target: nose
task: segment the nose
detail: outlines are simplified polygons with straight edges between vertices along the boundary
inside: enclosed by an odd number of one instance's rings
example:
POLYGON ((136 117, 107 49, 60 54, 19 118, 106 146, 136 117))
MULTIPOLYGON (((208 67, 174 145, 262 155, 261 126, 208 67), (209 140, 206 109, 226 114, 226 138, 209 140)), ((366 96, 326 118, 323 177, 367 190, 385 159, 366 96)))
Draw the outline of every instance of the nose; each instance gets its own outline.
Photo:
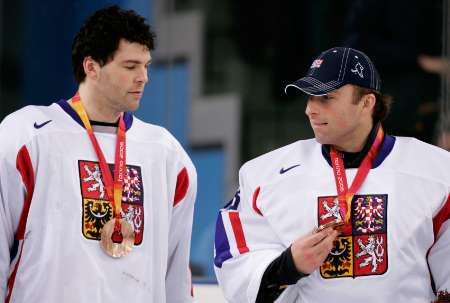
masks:
POLYGON ((146 67, 142 67, 139 71, 139 73, 136 78, 136 81, 139 83, 146 84, 148 81, 148 71, 146 67))
POLYGON ((318 108, 317 104, 319 103, 318 98, 319 97, 314 96, 310 96, 307 100, 307 106, 306 104, 305 114, 309 117, 311 117, 313 115, 318 114, 318 108))

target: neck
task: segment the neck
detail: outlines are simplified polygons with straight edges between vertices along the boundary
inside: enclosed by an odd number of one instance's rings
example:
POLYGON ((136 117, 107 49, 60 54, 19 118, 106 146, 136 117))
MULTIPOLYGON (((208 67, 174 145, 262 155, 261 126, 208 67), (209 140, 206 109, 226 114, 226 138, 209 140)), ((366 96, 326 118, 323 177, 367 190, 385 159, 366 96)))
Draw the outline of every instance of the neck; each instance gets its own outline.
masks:
POLYGON ((99 121, 97 122, 116 123, 122 113, 115 110, 109 106, 103 97, 96 94, 94 89, 90 87, 88 83, 83 82, 83 83, 79 85, 79 92, 81 99, 81 101, 90 120, 99 121))
POLYGON ((370 119, 370 123, 360 126, 356 129, 354 133, 351 134, 351 139, 345 140, 341 143, 337 145, 333 145, 334 148, 342 152, 347 152, 354 153, 362 151, 367 141, 369 135, 373 127, 373 123, 370 119))

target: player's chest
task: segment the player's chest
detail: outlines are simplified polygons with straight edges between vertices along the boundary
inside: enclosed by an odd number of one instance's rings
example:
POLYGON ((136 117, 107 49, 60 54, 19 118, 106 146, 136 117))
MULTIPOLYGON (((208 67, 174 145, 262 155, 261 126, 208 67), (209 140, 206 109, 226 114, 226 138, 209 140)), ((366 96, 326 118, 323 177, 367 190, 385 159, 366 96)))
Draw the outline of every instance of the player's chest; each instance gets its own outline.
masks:
MULTIPOLYGON (((440 202, 440 193, 436 188, 433 195, 424 189, 424 185, 420 180, 412 178, 404 180, 393 174, 383 174, 379 171, 370 173, 353 197, 350 204, 350 211, 349 226, 347 231, 349 235, 366 234, 383 234, 400 232, 417 225, 417 229, 429 229, 432 216, 440 202)), ((298 237, 312 231, 317 226, 337 220, 342 212, 343 205, 337 199, 337 190, 335 180, 329 173, 322 175, 311 175, 295 176, 273 184, 261 185, 261 189, 255 204, 260 210, 284 243, 288 245, 298 237)), ((348 184, 350 188, 356 172, 355 170, 347 170, 348 184)))
MULTIPOLYGON (((47 222, 52 222, 52 226, 59 226, 64 225, 75 233, 80 233, 86 241, 99 241, 104 225, 114 217, 115 206, 112 202, 107 188, 111 185, 107 181, 96 154, 88 147, 76 146, 72 148, 67 148, 63 154, 58 148, 41 150, 39 156, 35 158, 35 177, 36 183, 34 197, 31 210, 31 218, 42 218, 36 222, 32 221, 30 227, 34 224, 50 226, 47 222)), ((147 154, 135 153, 132 148, 127 154, 121 189, 120 217, 129 223, 135 234, 135 245, 141 245, 149 232, 148 226, 151 222, 160 224, 161 228, 168 226, 172 205, 168 201, 172 199, 176 178, 168 178, 168 174, 173 174, 174 170, 161 154, 157 154, 149 150, 147 154)), ((115 166, 113 149, 105 147, 106 167, 114 178, 115 166)))

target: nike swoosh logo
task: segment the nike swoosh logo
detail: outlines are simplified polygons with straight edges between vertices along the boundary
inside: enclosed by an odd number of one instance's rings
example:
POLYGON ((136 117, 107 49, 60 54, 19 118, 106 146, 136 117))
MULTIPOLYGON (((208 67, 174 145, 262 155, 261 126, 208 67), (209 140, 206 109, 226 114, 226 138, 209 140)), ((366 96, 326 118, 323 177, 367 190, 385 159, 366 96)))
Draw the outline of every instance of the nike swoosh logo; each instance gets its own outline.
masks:
POLYGON ((294 165, 287 168, 281 168, 279 173, 282 174, 286 173, 288 171, 301 165, 299 164, 295 165, 294 165))
POLYGON ((39 129, 51 122, 53 121, 51 120, 49 120, 44 122, 40 124, 39 125, 36 121, 34 124, 34 128, 39 129))

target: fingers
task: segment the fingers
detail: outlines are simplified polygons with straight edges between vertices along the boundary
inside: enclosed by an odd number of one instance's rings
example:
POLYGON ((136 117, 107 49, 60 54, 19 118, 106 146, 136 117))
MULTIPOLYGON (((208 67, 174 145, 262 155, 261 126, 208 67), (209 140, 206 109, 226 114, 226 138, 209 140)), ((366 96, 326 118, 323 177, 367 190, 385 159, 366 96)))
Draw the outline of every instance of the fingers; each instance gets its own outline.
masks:
POLYGON ((314 246, 321 242, 322 241, 330 234, 333 232, 333 229, 330 227, 321 231, 312 233, 304 238, 304 242, 306 246, 314 246))
POLYGON ((338 231, 334 230, 332 228, 324 230, 321 234, 322 239, 311 247, 311 253, 316 254, 321 257, 319 258, 325 257, 330 253, 333 247, 333 243, 336 239, 338 235, 338 231))
POLYGON ((334 244, 333 244, 337 237, 339 233, 335 230, 333 230, 324 240, 319 243, 314 247, 317 251, 318 257, 321 261, 322 264, 324 261, 333 248, 334 244))
POLYGON ((325 235, 321 241, 317 243, 317 244, 313 247, 320 251, 325 250, 331 250, 332 248, 333 241, 335 240, 339 233, 337 230, 330 229, 325 235))
POLYGON ((338 231, 334 231, 331 227, 324 230, 313 234, 310 234, 305 237, 296 240, 291 246, 291 250, 294 262, 296 267, 299 272, 310 273, 318 268, 323 262, 332 249, 333 247, 333 242, 338 235, 338 231))
POLYGON ((332 221, 330 222, 329 222, 319 226, 316 230, 316 232, 318 232, 327 228, 328 227, 332 227, 333 229, 337 229, 341 226, 345 224, 344 223, 343 221, 332 221))

